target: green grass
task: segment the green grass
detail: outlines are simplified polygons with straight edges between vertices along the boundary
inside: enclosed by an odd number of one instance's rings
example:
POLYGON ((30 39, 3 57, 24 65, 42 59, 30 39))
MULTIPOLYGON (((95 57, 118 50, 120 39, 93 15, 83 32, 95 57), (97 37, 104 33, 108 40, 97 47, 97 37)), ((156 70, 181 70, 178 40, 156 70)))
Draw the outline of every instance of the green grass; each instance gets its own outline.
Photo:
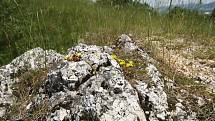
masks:
POLYGON ((213 40, 214 36, 215 28, 214 24, 206 16, 200 15, 194 12, 180 11, 177 8, 173 14, 161 15, 150 8, 146 6, 134 5, 127 5, 123 7, 119 6, 115 6, 96 4, 91 3, 86 0, 36 0, 32 1, 18 0, 2 0, 0 4, 1 13, 0 14, 1 19, 0 26, 1 24, 0 35, 0 65, 6 64, 13 59, 27 50, 38 46, 47 49, 53 49, 61 52, 65 52, 70 47, 77 43, 79 39, 85 39, 87 43, 102 45, 107 44, 111 44, 121 33, 130 33, 139 38, 143 38, 150 35, 157 35, 172 38, 182 37, 191 38, 191 41, 198 42, 207 46, 213 46, 214 44, 213 40))

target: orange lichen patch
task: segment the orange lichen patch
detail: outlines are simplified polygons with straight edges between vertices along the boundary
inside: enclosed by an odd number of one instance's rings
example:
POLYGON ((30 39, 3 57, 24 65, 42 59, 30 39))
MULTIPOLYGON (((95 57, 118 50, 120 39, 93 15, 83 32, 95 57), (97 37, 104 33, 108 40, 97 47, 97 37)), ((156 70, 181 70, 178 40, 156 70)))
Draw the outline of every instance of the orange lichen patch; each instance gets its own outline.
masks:
POLYGON ((81 53, 77 53, 72 55, 67 55, 65 56, 65 60, 69 61, 73 61, 76 62, 81 60, 82 54, 81 53))

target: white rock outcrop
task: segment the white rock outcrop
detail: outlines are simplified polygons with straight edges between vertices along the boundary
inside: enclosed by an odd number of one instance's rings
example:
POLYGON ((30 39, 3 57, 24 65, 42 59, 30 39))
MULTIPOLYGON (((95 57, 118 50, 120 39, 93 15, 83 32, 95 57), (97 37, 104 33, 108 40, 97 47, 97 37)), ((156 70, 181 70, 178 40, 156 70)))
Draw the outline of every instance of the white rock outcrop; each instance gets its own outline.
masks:
POLYGON ((43 93, 49 95, 49 102, 51 110, 55 111, 48 116, 47 120, 52 121, 57 120, 62 121, 68 119, 74 121, 86 120, 117 121, 122 121, 126 120, 133 121, 146 121, 144 112, 139 103, 139 99, 137 93, 133 87, 129 83, 125 78, 123 73, 120 67, 116 61, 105 51, 108 50, 112 50, 105 47, 93 46, 89 46, 84 44, 80 44, 70 49, 69 50, 69 56, 77 53, 81 53, 81 60, 76 62, 74 61, 65 61, 56 68, 50 71, 45 86, 43 93))
MULTIPOLYGON (((19 83, 19 79, 15 77, 25 72, 31 70, 35 70, 51 66, 47 75, 47 77, 37 93, 30 101, 26 102, 25 108, 27 115, 31 114, 39 105, 46 104, 50 112, 47 112, 43 120, 52 121, 84 121, 82 120, 98 121, 173 121, 173 119, 181 120, 197 120, 196 113, 185 109, 189 109, 179 100, 174 105, 176 109, 169 109, 168 96, 165 89, 166 88, 165 80, 163 76, 152 62, 156 61, 148 55, 145 51, 137 46, 129 36, 124 34, 119 37, 118 43, 116 46, 122 49, 127 53, 137 52, 142 60, 146 62, 147 67, 140 68, 147 72, 149 79, 138 80, 136 84, 131 85, 125 76, 123 70, 117 62, 111 55, 111 54, 114 49, 106 46, 101 46, 81 44, 68 49, 68 56, 71 57, 78 54, 79 56, 74 60, 71 59, 63 60, 63 55, 59 54, 52 50, 46 51, 40 48, 33 49, 16 58, 9 64, 0 68, 0 119, 9 113, 8 107, 12 106, 16 98, 13 94, 13 89, 11 88, 14 83, 19 83)), ((198 99, 199 105, 204 105, 204 100, 199 98, 198 99)), ((18 117, 21 119, 24 117, 18 117)))
POLYGON ((10 107, 13 103, 15 99, 12 93, 13 91, 11 88, 11 87, 14 83, 20 81, 15 77, 17 76, 24 72, 31 70, 34 70, 47 67, 51 65, 51 64, 55 64, 58 63, 63 60, 63 56, 60 54, 52 50, 44 51, 43 49, 39 48, 35 48, 31 50, 26 52, 20 56, 14 59, 11 63, 6 65, 7 66, 0 67, 0 115, 1 113, 0 117, 2 117, 6 111, 5 111, 9 105, 10 107))

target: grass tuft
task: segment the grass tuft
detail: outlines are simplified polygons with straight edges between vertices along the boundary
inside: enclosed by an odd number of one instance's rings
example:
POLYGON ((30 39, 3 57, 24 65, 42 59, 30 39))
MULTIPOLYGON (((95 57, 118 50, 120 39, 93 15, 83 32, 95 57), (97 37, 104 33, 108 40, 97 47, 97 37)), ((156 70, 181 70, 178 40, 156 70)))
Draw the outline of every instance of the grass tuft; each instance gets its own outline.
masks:
POLYGON ((9 113, 6 116, 8 120, 15 120, 19 119, 30 120, 37 120, 44 117, 48 111, 49 110, 47 102, 43 103, 30 112, 26 109, 26 107, 33 99, 33 97, 37 95, 39 91, 39 88, 41 88, 45 81, 47 76, 47 70, 43 69, 35 71, 29 71, 22 74, 21 76, 17 77, 19 80, 19 82, 16 82, 12 87, 13 91, 13 95, 16 97, 15 102, 9 109, 9 113))

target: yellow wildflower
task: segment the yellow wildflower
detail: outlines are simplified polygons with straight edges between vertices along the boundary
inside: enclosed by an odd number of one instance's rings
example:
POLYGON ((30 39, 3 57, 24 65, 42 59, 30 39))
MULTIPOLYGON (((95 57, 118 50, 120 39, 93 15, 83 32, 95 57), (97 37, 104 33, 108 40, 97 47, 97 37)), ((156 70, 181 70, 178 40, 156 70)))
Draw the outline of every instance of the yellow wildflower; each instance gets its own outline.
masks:
POLYGON ((132 61, 127 61, 131 64, 134 64, 134 62, 132 61))
POLYGON ((117 56, 114 54, 111 55, 112 58, 117 60, 117 56))
POLYGON ((134 62, 132 61, 128 61, 130 62, 126 63, 126 67, 133 67, 134 66, 134 62))
POLYGON ((120 59, 118 60, 120 65, 125 65, 126 64, 125 60, 120 59))

